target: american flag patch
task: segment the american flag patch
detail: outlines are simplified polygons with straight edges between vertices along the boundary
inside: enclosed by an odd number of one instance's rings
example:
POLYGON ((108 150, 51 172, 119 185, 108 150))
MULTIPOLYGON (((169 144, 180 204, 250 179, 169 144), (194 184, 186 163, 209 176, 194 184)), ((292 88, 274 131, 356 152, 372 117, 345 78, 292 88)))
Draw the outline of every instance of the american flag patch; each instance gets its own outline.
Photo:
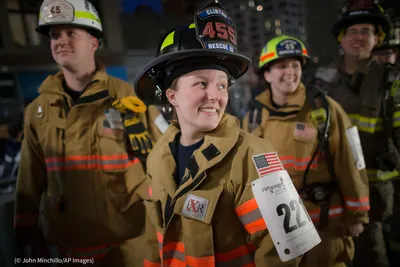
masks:
POLYGON ((296 123, 294 133, 294 137, 296 140, 303 141, 307 142, 312 140, 315 139, 317 132, 316 128, 313 126, 308 125, 303 123, 296 123))
POLYGON ((276 152, 271 152, 265 154, 257 155, 253 156, 253 161, 257 170, 259 177, 262 177, 270 173, 277 171, 284 170, 284 169, 280 161, 276 152))

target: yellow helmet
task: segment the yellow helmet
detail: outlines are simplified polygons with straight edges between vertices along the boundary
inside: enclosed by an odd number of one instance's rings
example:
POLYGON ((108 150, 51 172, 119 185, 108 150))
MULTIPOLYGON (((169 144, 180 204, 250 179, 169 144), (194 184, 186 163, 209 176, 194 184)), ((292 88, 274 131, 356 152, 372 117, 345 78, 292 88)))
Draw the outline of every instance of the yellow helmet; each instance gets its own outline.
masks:
POLYGON ((82 27, 86 29, 96 37, 101 37, 103 29, 98 13, 94 6, 87 0, 44 0, 41 6, 39 16, 39 22, 36 31, 39 33, 47 35, 49 30, 49 27, 53 25, 74 25, 82 27))
POLYGON ((308 53, 306 48, 302 41, 294 37, 289 36, 285 35, 280 35, 268 41, 263 48, 260 54, 259 64, 258 66, 260 71, 261 71, 268 67, 270 63, 278 59, 283 58, 300 58, 303 67, 308 63, 309 59, 308 53))

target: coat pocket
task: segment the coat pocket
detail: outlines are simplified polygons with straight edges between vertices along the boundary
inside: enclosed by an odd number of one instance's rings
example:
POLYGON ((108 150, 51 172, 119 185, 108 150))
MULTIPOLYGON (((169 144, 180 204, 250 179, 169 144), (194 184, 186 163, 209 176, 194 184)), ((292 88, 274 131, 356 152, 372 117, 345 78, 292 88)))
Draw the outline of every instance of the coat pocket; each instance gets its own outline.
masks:
POLYGON ((110 211, 119 213, 124 212, 129 209, 131 205, 137 201, 136 190, 144 180, 145 174, 143 169, 138 159, 132 156, 129 152, 123 130, 118 128, 112 128, 108 123, 105 117, 102 117, 98 122, 96 132, 97 130, 96 146, 98 155, 94 160, 100 170, 99 186, 105 190, 106 201, 111 209, 110 211))
POLYGON ((97 138, 96 143, 99 156, 99 162, 102 172, 118 172, 125 171, 129 165, 129 161, 133 159, 128 154, 127 144, 123 130, 110 128, 108 125, 107 120, 99 120, 97 128, 97 138))

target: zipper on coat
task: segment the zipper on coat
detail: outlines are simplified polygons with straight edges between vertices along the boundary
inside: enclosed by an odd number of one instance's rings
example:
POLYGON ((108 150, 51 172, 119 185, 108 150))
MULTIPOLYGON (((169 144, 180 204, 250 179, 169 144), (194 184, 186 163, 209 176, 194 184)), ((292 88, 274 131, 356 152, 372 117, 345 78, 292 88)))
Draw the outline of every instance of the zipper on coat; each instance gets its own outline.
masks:
POLYGON ((205 173, 202 173, 193 183, 188 186, 178 193, 177 196, 172 199, 171 198, 168 194, 168 197, 164 214, 166 223, 165 225, 165 229, 167 228, 169 224, 172 219, 174 212, 173 212, 176 201, 178 199, 185 194, 189 192, 199 185, 205 176, 205 173))
MULTIPOLYGON (((60 181, 59 182, 61 193, 59 203, 59 211, 61 212, 65 212, 66 210, 66 205, 64 197, 64 178, 65 172, 62 172, 62 176, 60 181)), ((66 121, 69 113, 70 109, 67 98, 64 96, 63 101, 63 103, 64 117, 66 121)), ((66 152, 65 154, 65 133, 66 129, 62 129, 61 135, 62 143, 62 156, 65 161, 66 152)))

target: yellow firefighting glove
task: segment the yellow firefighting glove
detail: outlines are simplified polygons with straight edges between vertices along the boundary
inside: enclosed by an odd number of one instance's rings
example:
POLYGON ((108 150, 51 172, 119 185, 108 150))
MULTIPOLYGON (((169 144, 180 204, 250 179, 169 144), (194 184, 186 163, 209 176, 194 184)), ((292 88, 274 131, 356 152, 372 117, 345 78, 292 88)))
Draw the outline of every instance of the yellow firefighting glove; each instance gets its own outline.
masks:
POLYGON ((137 97, 135 96, 129 96, 123 98, 119 100, 115 100, 112 104, 113 108, 117 109, 121 114, 124 114, 130 111, 134 113, 144 113, 147 109, 146 105, 137 97))
POLYGON ((132 150, 135 156, 136 156, 142 160, 145 160, 153 147, 154 143, 151 138, 149 133, 142 122, 139 117, 139 113, 144 113, 147 109, 144 103, 138 98, 134 96, 129 96, 123 98, 119 100, 115 100, 112 104, 113 107, 119 111, 120 111, 123 122, 124 128, 128 135, 132 150))

